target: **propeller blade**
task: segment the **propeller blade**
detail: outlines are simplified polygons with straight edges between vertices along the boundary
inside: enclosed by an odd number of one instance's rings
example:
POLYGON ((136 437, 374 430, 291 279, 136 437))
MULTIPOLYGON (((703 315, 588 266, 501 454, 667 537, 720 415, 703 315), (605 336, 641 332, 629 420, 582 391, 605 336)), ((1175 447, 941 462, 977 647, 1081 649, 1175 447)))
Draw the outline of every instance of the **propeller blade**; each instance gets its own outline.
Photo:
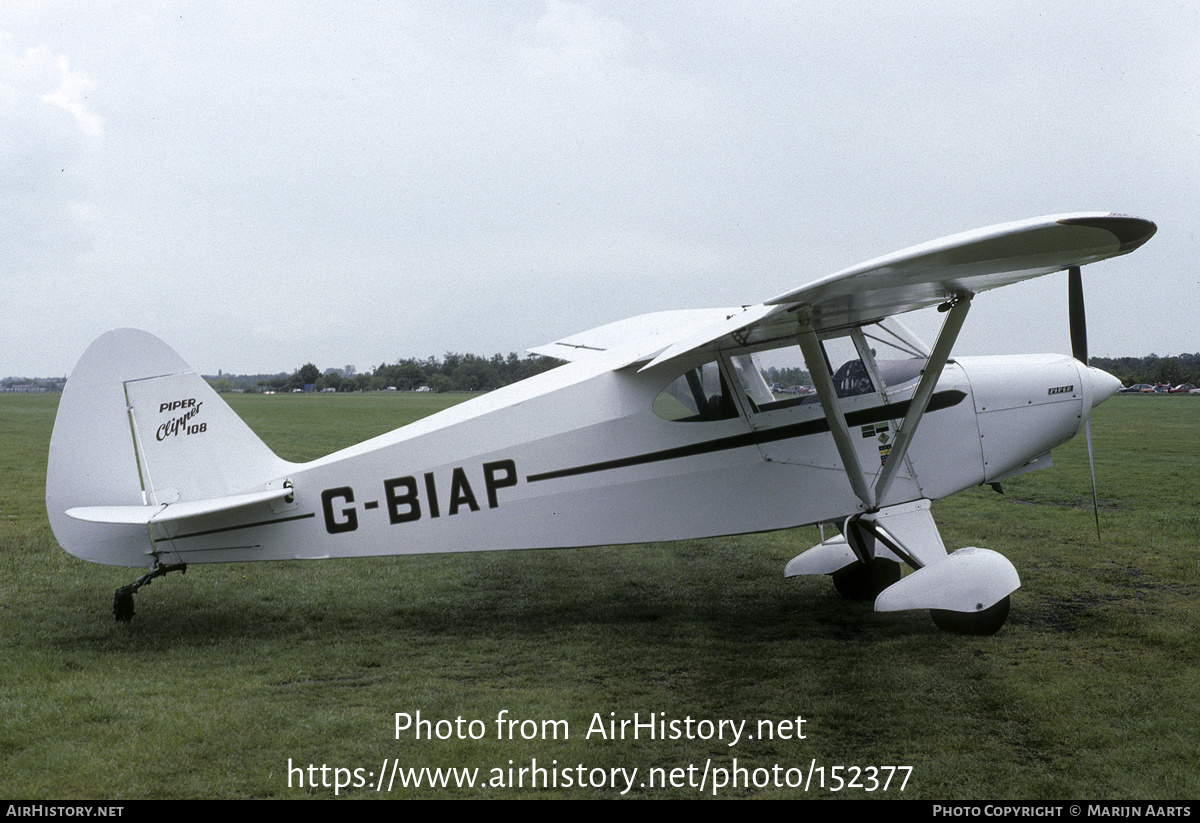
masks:
POLYGON ((1068 300, 1070 332, 1073 357, 1087 366, 1088 360, 1087 337, 1082 281, 1080 267, 1072 265, 1069 269, 1068 280, 1068 300))
POLYGON ((1098 543, 1101 539, 1099 521, 1098 516, 1098 501, 1094 465, 1091 433, 1090 420, 1090 416, 1085 422, 1085 434, 1087 445, 1092 484, 1094 514, 1098 543))
MULTIPOLYGON (((1079 266, 1071 266, 1068 271, 1068 303, 1070 332, 1073 358, 1088 366, 1087 335, 1081 272, 1079 266)), ((1098 512, 1098 500, 1094 464, 1090 419, 1090 411, 1085 421, 1085 431, 1093 493, 1093 507, 1098 542, 1101 540, 1098 512)))

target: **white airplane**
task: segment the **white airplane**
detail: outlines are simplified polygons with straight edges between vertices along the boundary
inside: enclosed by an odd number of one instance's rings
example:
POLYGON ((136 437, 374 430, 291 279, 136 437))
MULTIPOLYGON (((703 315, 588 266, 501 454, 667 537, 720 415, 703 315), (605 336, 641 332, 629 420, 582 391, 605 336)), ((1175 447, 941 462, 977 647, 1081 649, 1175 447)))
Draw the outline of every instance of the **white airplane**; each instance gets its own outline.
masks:
POLYGON ((1087 365, 1079 266, 1134 251, 1157 231, 1149 220, 1087 212, 1038 218, 955 235, 863 263, 751 307, 657 312, 606 325, 530 350, 568 363, 312 462, 294 463, 278 458, 173 350, 148 333, 122 328, 101 336, 82 356, 63 392, 48 456, 47 507, 55 536, 68 553, 96 563, 152 568, 113 598, 118 621, 133 616, 133 593, 156 577, 200 563, 574 547, 678 540, 782 529, 808 524, 835 524, 839 532, 788 562, 785 575, 829 574, 843 595, 875 599, 875 610, 929 609, 940 628, 990 634, 1002 627, 1019 577, 1011 562, 996 552, 971 546, 947 553, 930 511, 932 500, 1050 465, 1049 453, 1088 425, 1091 410, 1121 388, 1115 377, 1087 365), (948 357, 976 292, 1068 269, 1074 356, 948 357), (892 315, 936 305, 947 314, 932 350, 917 340, 892 315), (774 394, 763 369, 788 365, 807 371, 815 392, 774 394), (901 578, 901 561, 914 570, 901 578))

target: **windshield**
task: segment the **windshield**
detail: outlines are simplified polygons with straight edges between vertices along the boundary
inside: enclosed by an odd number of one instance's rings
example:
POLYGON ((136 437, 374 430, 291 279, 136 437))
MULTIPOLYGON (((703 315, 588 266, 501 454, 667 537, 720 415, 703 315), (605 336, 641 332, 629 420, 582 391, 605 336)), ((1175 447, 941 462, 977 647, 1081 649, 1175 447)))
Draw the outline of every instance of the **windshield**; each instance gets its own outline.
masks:
MULTIPOLYGON (((904 326, 893 318, 825 337, 820 341, 838 398, 852 397, 901 387, 918 379, 928 359, 928 348, 904 326)), ((737 377, 754 410, 767 411, 795 405, 818 402, 809 371, 797 343, 731 358, 737 377)))

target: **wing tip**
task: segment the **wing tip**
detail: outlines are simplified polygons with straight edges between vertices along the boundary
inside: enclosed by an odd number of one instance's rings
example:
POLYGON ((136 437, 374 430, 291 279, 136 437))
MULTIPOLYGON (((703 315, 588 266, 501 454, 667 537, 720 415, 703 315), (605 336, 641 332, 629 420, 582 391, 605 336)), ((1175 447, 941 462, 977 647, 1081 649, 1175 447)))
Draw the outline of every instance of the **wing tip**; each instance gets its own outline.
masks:
POLYGON ((1119 254, 1125 254, 1138 248, 1154 236, 1157 230, 1156 224, 1149 220, 1121 214, 1108 214, 1061 218, 1058 222, 1063 225, 1082 226, 1106 230, 1116 237, 1119 245, 1119 254))

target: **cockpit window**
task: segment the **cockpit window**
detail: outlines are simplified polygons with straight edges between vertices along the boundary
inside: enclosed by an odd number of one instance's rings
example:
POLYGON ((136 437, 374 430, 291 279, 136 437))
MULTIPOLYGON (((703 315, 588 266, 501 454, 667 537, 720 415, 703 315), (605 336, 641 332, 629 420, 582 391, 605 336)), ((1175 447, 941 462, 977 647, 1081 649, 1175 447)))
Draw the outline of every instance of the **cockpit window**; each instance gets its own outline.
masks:
MULTIPOLYGON (((895 389, 918 379, 929 355, 926 347, 901 324, 891 318, 821 339, 822 351, 838 398, 848 398, 895 389)), ((798 345, 792 344, 731 358, 737 377, 753 411, 769 411, 818 401, 807 366, 798 345)))
POLYGON ((892 318, 862 328, 863 335, 872 352, 878 373, 887 388, 894 389, 919 378, 929 357, 929 349, 898 320, 892 318))
POLYGON ((696 422, 723 420, 738 417, 738 412, 717 363, 713 361, 683 374, 671 383, 655 398, 653 409, 656 415, 663 419, 673 421, 696 422))

